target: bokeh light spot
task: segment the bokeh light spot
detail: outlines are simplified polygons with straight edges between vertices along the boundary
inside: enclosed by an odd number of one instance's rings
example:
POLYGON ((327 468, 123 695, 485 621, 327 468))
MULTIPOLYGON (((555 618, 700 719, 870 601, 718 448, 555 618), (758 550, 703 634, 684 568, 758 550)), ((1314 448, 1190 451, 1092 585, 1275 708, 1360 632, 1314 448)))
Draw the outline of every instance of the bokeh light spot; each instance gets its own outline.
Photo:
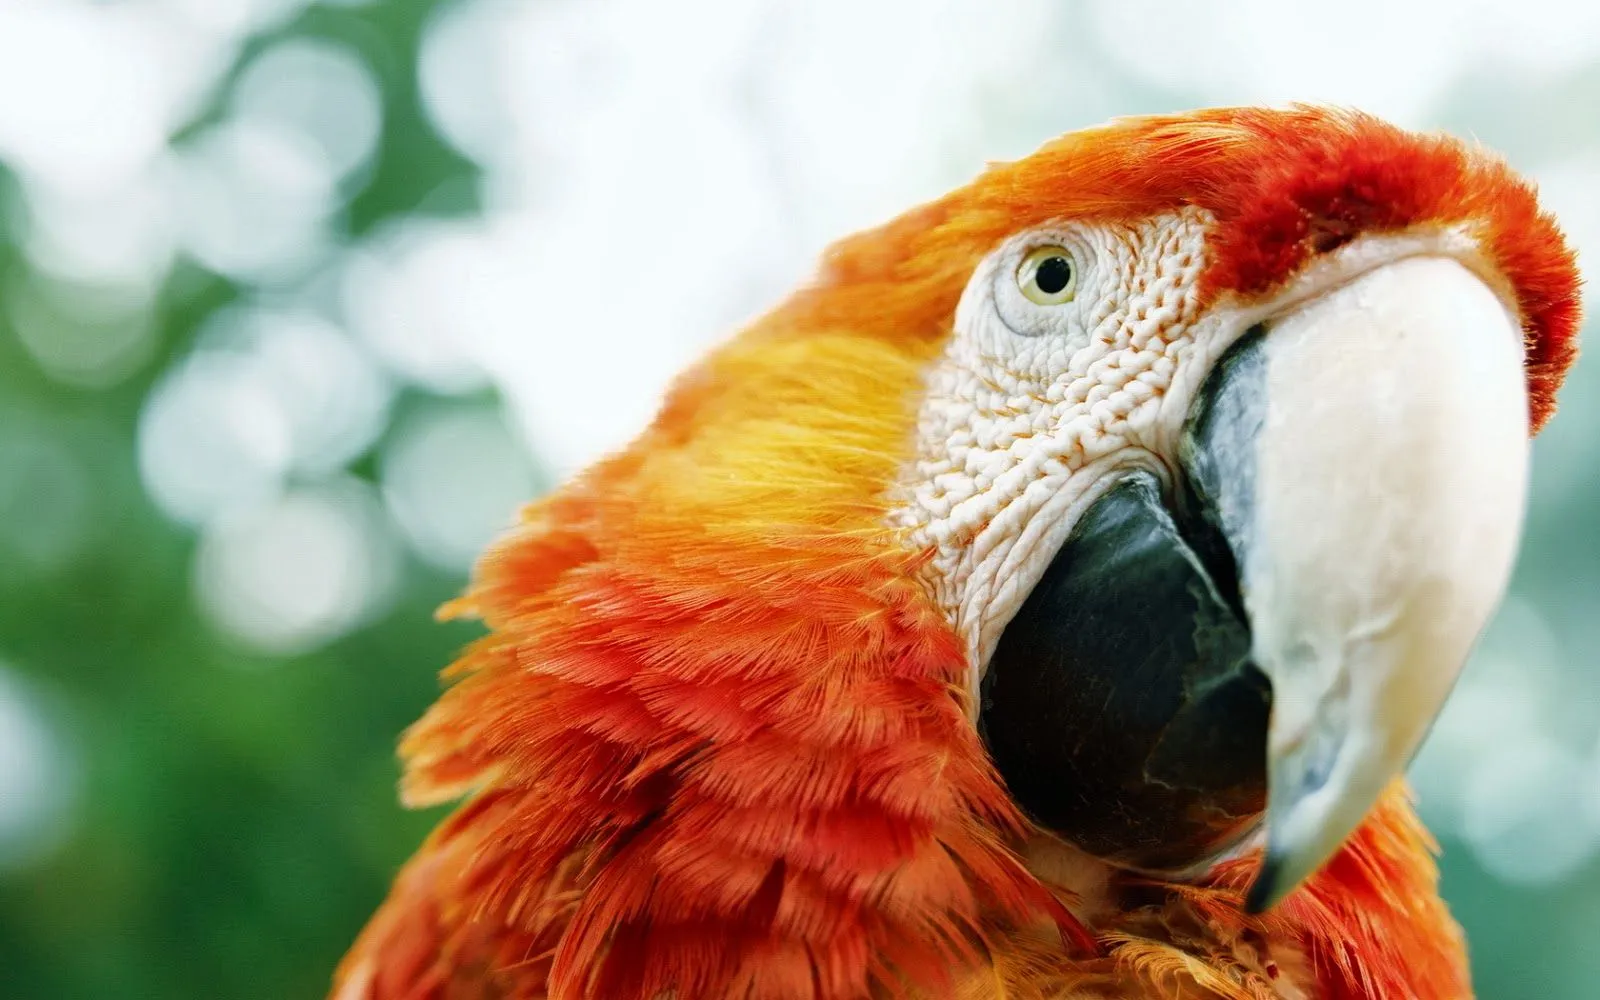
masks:
POLYGON ((252 509, 232 511, 206 528, 196 555, 196 581, 201 607, 216 624, 256 650, 285 656, 313 649, 340 636, 380 611, 392 596, 398 572, 393 544, 380 510, 367 487, 348 481, 287 495, 252 509))
POLYGON ((392 394, 390 383, 340 329, 312 313, 241 307, 216 314, 200 339, 199 350, 235 358, 249 367, 273 397, 289 426, 292 468, 303 473, 326 473, 338 470, 365 451, 384 427, 392 394))
POLYGON ((441 393, 464 392, 484 385, 488 379, 478 357, 477 338, 481 331, 461 319, 464 308, 504 305, 485 287, 493 272, 470 225, 432 220, 414 220, 384 229, 346 258, 341 291, 341 304, 350 327, 362 343, 402 378, 441 393))
POLYGON ((203 135, 179 155, 181 230, 185 247, 200 263, 221 274, 258 284, 283 283, 302 276, 325 249, 324 222, 335 206, 335 175, 311 139, 253 120, 231 120, 203 135))
POLYGON ((20 867, 37 860, 69 835, 78 782, 75 765, 59 733, 49 720, 40 699, 10 670, 0 665, 0 869, 20 867))
POLYGON ((152 354, 157 343, 150 289, 146 288, 66 282, 40 275, 8 283, 4 304, 12 326, 25 348, 48 375, 67 385, 96 389, 111 387, 136 371, 152 354))
POLYGON ((392 513, 416 552, 433 565, 456 573, 471 565, 487 543, 513 523, 517 509, 537 494, 541 485, 522 442, 512 435, 496 411, 481 407, 441 408, 405 421, 382 457, 383 491, 392 513))
POLYGON ((232 106, 239 119, 308 138, 321 153, 331 171, 340 178, 363 166, 371 157, 381 130, 382 106, 378 87, 366 65, 344 47, 313 40, 296 40, 273 46, 250 63, 235 85, 232 106))
POLYGON ((1489 871, 1508 883, 1531 885, 1547 884, 1566 876, 1588 861, 1600 843, 1600 835, 1589 817, 1589 772, 1580 756, 1539 735, 1532 735, 1521 740, 1497 745, 1494 753, 1483 758, 1467 782, 1462 831, 1478 860, 1489 871))
POLYGON ((207 351, 190 358, 154 388, 146 402, 139 431, 139 463, 147 491, 172 518, 192 523, 200 523, 228 508, 262 500, 276 493, 293 458, 293 432, 290 420, 266 377, 243 356, 207 351))

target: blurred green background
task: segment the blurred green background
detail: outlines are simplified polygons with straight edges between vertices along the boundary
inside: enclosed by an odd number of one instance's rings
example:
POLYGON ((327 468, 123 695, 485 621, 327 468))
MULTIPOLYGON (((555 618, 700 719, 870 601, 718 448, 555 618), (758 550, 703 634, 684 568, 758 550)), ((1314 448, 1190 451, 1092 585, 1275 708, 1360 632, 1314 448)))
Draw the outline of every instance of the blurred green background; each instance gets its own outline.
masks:
MULTIPOLYGON (((314 2, 307 0, 9 0, 0 6, 0 997, 318 997, 335 962, 437 814, 407 814, 395 804, 394 739, 436 694, 435 675, 474 630, 432 622, 431 610, 461 587, 472 556, 522 501, 629 435, 675 369, 802 276, 822 243, 961 182, 986 158, 1021 154, 1052 134, 1119 114, 1239 101, 1334 100, 1483 139, 1536 178, 1582 249, 1600 232, 1600 17, 1577 4, 1344 4, 1336 24, 1257 0, 1210 13, 1177 3, 654 3, 641 0, 314 2)), ((1581 363, 1537 452, 1536 488, 1515 589, 1415 769, 1424 810, 1443 842, 1446 892, 1469 932, 1482 996, 1592 999, 1600 971, 1600 673, 1600 374, 1581 363)))

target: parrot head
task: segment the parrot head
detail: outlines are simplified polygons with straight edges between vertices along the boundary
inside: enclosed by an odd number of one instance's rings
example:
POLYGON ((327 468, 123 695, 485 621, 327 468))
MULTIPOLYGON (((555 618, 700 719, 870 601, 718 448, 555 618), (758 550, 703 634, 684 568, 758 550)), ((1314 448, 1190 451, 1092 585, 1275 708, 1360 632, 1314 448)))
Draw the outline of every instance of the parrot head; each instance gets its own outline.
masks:
POLYGON ((974 265, 918 407, 915 453, 891 515, 932 558, 922 577, 965 645, 977 722, 1012 794, 1032 817, 1067 841, 1122 865, 1167 872, 1202 869, 1264 827, 1268 852, 1250 903, 1270 906, 1332 855, 1414 753, 1508 582, 1523 513, 1530 424, 1541 422, 1572 347, 1572 261, 1527 189, 1500 165, 1447 140, 1420 140, 1356 116, 1306 111, 1143 121, 1071 137, 1032 160, 997 169, 974 188, 1014 204, 1011 226, 974 265), (1082 170, 1108 186, 1079 183, 1082 170))
POLYGON ((456 683, 406 738, 407 796, 419 804, 472 795, 414 862, 346 965, 346 982, 381 983, 383 942, 432 935, 429 956, 494 955, 566 998, 1029 996, 1019 985, 1167 971, 1203 984, 1206 938, 1227 938, 1234 985, 1195 995, 1244 996, 1296 954, 1327 996, 1446 996, 1465 989, 1458 940, 1436 895, 1427 839, 1394 789, 1508 583, 1523 516, 1531 433, 1545 421, 1576 347, 1575 259, 1529 186, 1496 158, 1446 137, 1414 135, 1358 113, 1297 106, 1136 118, 1072 134, 827 253, 816 279, 681 377, 641 438, 534 505, 482 562, 471 592, 451 610, 481 615, 491 631, 451 670, 456 683), (1181 903, 1188 931, 1152 929, 1181 903))

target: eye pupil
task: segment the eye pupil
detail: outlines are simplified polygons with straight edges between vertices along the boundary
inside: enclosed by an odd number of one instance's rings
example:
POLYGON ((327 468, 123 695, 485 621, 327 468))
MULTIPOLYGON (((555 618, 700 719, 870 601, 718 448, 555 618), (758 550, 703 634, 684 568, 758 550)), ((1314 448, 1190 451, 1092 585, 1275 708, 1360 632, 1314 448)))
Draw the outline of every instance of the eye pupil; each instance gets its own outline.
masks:
POLYGON ((1055 295, 1069 286, 1072 276, 1072 263, 1066 256, 1054 255, 1039 262, 1034 276, 1035 285, 1047 295, 1055 295))
POLYGON ((1048 308, 1062 305, 1073 300, 1078 279, 1073 255, 1063 246, 1047 245, 1035 248, 1022 259, 1015 273, 1016 286, 1022 296, 1035 305, 1048 308))

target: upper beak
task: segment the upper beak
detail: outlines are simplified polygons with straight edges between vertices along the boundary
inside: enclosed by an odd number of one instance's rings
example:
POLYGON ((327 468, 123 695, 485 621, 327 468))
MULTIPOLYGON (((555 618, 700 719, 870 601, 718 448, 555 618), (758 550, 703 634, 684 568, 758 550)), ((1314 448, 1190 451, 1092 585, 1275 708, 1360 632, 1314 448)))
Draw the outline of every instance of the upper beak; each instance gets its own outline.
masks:
POLYGON ((1459 262, 1441 257, 1413 257, 1389 263, 1275 317, 1234 348, 1210 377, 1184 437, 1183 465, 1205 516, 1225 539, 1236 564, 1252 659, 1270 681, 1272 696, 1267 739, 1267 853, 1247 903, 1255 912, 1276 904, 1334 853, 1416 751, 1507 585, 1520 534, 1528 474, 1528 414, 1519 323, 1484 282, 1459 262))

